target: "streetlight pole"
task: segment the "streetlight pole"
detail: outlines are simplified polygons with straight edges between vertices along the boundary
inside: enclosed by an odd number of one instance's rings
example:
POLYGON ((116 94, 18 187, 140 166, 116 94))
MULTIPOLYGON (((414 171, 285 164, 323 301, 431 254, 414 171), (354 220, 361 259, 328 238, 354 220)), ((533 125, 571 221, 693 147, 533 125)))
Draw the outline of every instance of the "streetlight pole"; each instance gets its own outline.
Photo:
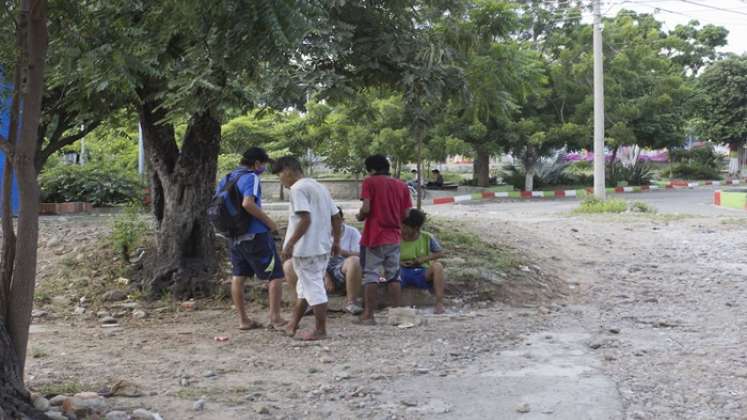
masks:
POLYGON ((600 0, 593 0, 593 39, 594 61, 593 71, 594 73, 594 196, 602 201, 606 198, 605 179, 605 161, 604 138, 604 102, 602 36, 601 29, 601 9, 600 0))

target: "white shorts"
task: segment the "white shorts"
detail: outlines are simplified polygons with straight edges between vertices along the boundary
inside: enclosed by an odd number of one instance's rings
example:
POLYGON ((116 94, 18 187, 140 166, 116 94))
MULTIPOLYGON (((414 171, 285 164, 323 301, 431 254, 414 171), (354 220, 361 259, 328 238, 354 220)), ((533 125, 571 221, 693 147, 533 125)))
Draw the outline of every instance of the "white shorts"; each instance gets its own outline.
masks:
POLYGON ((310 306, 315 306, 321 304, 327 303, 328 299, 324 283, 324 277, 329 258, 328 254, 323 255, 307 257, 298 257, 294 256, 292 259, 294 270, 298 278, 296 289, 297 295, 299 299, 305 299, 310 306))

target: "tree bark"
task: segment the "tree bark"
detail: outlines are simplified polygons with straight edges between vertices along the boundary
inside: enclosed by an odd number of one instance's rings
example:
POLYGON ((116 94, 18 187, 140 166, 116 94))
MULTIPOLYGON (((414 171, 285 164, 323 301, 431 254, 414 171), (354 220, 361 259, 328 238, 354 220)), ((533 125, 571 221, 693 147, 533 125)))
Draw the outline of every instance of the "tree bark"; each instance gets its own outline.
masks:
POLYGON ((215 283, 215 273, 217 269, 214 235, 207 219, 206 209, 214 190, 220 139, 220 120, 210 109, 192 116, 185 135, 182 150, 177 149, 173 127, 164 122, 164 112, 155 101, 144 101, 140 115, 143 132, 144 146, 149 157, 154 171, 153 200, 157 224, 157 248, 152 277, 144 287, 153 298, 168 291, 178 298, 206 296, 212 293, 215 283))
POLYGON ((21 9, 29 11, 28 46, 28 68, 25 81, 14 87, 21 90, 22 100, 22 123, 20 129, 20 137, 15 146, 16 152, 13 161, 19 189, 20 207, 18 221, 15 261, 10 292, 13 304, 8 313, 7 323, 10 336, 12 338, 18 359, 20 376, 23 378, 35 283, 38 237, 39 189, 35 167, 35 155, 37 151, 37 138, 44 80, 43 73, 48 42, 46 0, 22 1, 21 9))
POLYGON ((526 167, 525 184, 525 191, 529 192, 533 191, 534 185, 534 179, 535 171, 533 166, 529 166, 531 167, 526 167))
POLYGON ((481 187, 488 187, 490 183, 490 154, 484 146, 475 146, 476 158, 474 162, 474 171, 477 176, 477 185, 481 187))
POLYGON ((18 368, 20 364, 13 349, 13 341, 9 334, 4 321, 0 318, 0 419, 9 419, 28 418, 33 420, 42 419, 47 419, 47 417, 33 407, 29 402, 30 395, 23 386, 22 378, 18 368))

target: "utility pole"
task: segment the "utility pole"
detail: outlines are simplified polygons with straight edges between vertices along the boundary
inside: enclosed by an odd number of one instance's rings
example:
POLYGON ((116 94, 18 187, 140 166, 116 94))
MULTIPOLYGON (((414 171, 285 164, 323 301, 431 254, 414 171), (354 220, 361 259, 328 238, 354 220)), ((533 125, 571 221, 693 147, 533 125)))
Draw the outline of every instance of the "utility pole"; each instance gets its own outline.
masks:
POLYGON ((603 75, 603 61, 601 23, 601 9, 600 0, 593 0, 593 22, 594 80, 594 196, 602 201, 606 198, 605 179, 605 161, 604 138, 604 98, 603 75))

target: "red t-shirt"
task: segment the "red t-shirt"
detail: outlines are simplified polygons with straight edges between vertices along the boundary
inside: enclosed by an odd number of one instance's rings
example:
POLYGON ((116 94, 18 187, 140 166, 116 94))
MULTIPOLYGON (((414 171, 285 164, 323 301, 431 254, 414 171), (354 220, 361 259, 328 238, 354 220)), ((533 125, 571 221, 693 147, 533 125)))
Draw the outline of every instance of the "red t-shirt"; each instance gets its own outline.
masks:
POLYGON ((364 230, 360 244, 368 248, 391 244, 399 244, 401 237, 401 223, 404 218, 406 210, 412 206, 409 190, 403 181, 384 175, 376 175, 365 178, 362 184, 361 198, 370 200, 371 211, 365 221, 364 230))

